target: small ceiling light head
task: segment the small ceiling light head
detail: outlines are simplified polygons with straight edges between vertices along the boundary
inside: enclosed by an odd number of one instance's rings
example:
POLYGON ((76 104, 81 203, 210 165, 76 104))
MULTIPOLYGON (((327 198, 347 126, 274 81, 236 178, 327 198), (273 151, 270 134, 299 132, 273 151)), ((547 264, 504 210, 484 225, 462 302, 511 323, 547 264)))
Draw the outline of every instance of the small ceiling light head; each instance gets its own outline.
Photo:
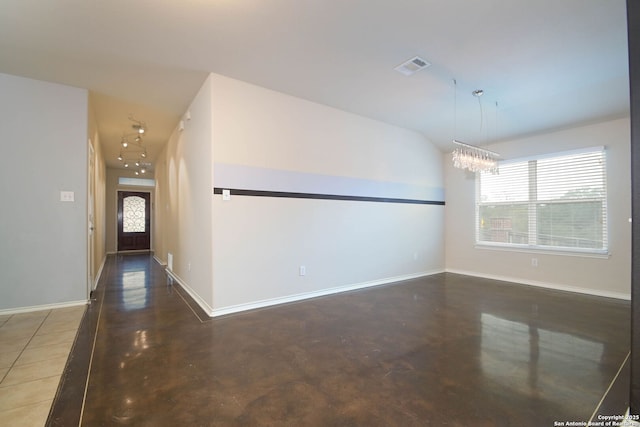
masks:
POLYGON ((477 97, 481 97, 484 93, 485 92, 481 89, 477 89, 479 90, 474 90, 472 93, 473 96, 477 97))
POLYGON ((129 147, 128 146, 128 142, 127 140, 123 138, 121 142, 121 145, 125 148, 129 147))
POLYGON ((144 124, 140 123, 137 123, 132 125, 132 130, 133 128, 135 132, 139 134, 144 134, 145 132, 145 128, 144 124))
POLYGON ((123 161, 123 158, 122 153, 120 153, 117 158, 119 161, 123 161))
POLYGON ((147 155, 146 150, 142 152, 141 155, 142 158, 146 158, 147 155))
POLYGON ((129 164, 128 163, 124 163, 124 167, 127 168, 129 167, 129 164))
POLYGON ((141 168, 140 172, 143 174, 147 173, 146 172, 146 169, 145 168, 141 168))
POLYGON ((137 171, 135 171, 135 175, 139 175, 139 172, 137 171))
POLYGON ((141 134, 145 133, 146 129, 146 126, 144 122, 136 119, 132 114, 129 114, 128 119, 133 122, 134 122, 131 126, 137 133, 141 134))
POLYGON ((142 139, 140 135, 139 135, 137 136, 136 136, 135 140, 136 142, 140 142, 142 139))
POLYGON ((135 164, 138 168, 140 166, 140 162, 138 161, 136 161, 135 164))

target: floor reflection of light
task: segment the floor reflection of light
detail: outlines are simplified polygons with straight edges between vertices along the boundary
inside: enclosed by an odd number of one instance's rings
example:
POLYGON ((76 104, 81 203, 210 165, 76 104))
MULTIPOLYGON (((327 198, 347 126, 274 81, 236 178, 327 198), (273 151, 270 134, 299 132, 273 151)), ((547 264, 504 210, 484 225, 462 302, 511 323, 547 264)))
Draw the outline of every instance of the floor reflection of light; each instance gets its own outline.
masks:
POLYGON ((122 286, 123 290, 122 294, 122 298, 125 310, 134 310, 144 308, 146 307, 148 303, 146 283, 146 273, 145 269, 140 271, 131 271, 122 273, 122 286))
POLYGON ((508 320, 484 313, 481 317, 482 332, 481 339, 481 368, 487 378, 513 391, 528 394, 532 393, 549 400, 561 400, 563 395, 578 384, 595 389, 599 387, 602 381, 601 374, 598 368, 602 359, 604 348, 602 343, 592 341, 567 333, 540 328, 534 323, 530 324, 508 320))
POLYGON ((143 349, 144 350, 149 348, 149 345, 147 337, 147 331, 145 330, 138 330, 137 332, 136 330, 136 335, 134 341, 134 346, 137 348, 143 349))

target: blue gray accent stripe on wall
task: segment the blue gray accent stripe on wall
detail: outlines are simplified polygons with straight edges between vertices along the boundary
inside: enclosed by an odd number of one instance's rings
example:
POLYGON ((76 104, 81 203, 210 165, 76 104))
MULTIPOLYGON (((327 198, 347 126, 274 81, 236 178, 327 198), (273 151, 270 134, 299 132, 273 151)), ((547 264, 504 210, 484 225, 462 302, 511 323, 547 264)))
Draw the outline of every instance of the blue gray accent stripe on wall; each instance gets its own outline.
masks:
POLYGON ((383 181, 281 170, 220 163, 214 163, 214 194, 221 194, 223 189, 230 189, 232 194, 250 196, 297 198, 335 200, 372 201, 381 202, 444 205, 444 192, 442 188, 427 187, 413 184, 383 181))

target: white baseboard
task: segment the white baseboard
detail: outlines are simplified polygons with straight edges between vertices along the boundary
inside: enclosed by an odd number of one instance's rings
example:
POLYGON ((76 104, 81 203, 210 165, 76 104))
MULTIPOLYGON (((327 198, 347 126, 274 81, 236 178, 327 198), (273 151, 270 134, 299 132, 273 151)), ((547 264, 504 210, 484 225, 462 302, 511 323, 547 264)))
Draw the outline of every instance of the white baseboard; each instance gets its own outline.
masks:
POLYGON ((92 291, 96 289, 102 274, 107 259, 106 254, 104 258, 103 256, 103 259, 93 283, 92 286, 92 291))
POLYGON ((158 257, 158 256, 154 254, 153 257, 154 260, 160 265, 164 267, 168 266, 167 265, 167 263, 159 258, 158 257))
POLYGON ((631 296, 630 294, 585 288, 568 285, 542 282, 535 281, 511 277, 486 274, 469 271, 454 269, 446 269, 446 272, 494 280, 504 281, 555 290, 571 292, 610 298, 626 300, 631 300, 631 296))
POLYGON ((347 285, 323 289, 315 291, 274 298, 251 302, 230 306, 217 308, 207 312, 211 317, 215 317, 251 310, 282 304, 288 303, 350 291, 366 288, 389 284, 402 281, 414 279, 444 272, 444 270, 433 270, 435 271, 424 272, 387 278, 347 285))
POLYGON ((213 317, 212 312, 213 314, 213 308, 210 307, 205 300, 204 300, 189 286, 176 274, 167 268, 165 268, 165 272, 179 284, 194 300, 205 312, 209 317, 213 317))
POLYGON ((79 301, 74 301, 61 303, 47 304, 35 306, 23 307, 8 309, 0 309, 0 315, 10 315, 24 313, 46 310, 65 308, 79 306, 88 304, 88 301, 83 300, 79 301))

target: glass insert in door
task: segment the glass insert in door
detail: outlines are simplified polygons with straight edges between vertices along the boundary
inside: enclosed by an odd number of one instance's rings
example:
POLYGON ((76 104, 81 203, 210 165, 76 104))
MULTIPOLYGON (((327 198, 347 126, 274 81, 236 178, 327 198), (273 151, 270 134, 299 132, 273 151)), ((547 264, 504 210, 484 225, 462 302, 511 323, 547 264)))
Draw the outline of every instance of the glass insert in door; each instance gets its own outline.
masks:
POLYGON ((129 196, 124 198, 123 203, 123 230, 125 233, 136 232, 145 232, 145 223, 146 215, 145 217, 146 202, 144 198, 137 196, 129 196))

